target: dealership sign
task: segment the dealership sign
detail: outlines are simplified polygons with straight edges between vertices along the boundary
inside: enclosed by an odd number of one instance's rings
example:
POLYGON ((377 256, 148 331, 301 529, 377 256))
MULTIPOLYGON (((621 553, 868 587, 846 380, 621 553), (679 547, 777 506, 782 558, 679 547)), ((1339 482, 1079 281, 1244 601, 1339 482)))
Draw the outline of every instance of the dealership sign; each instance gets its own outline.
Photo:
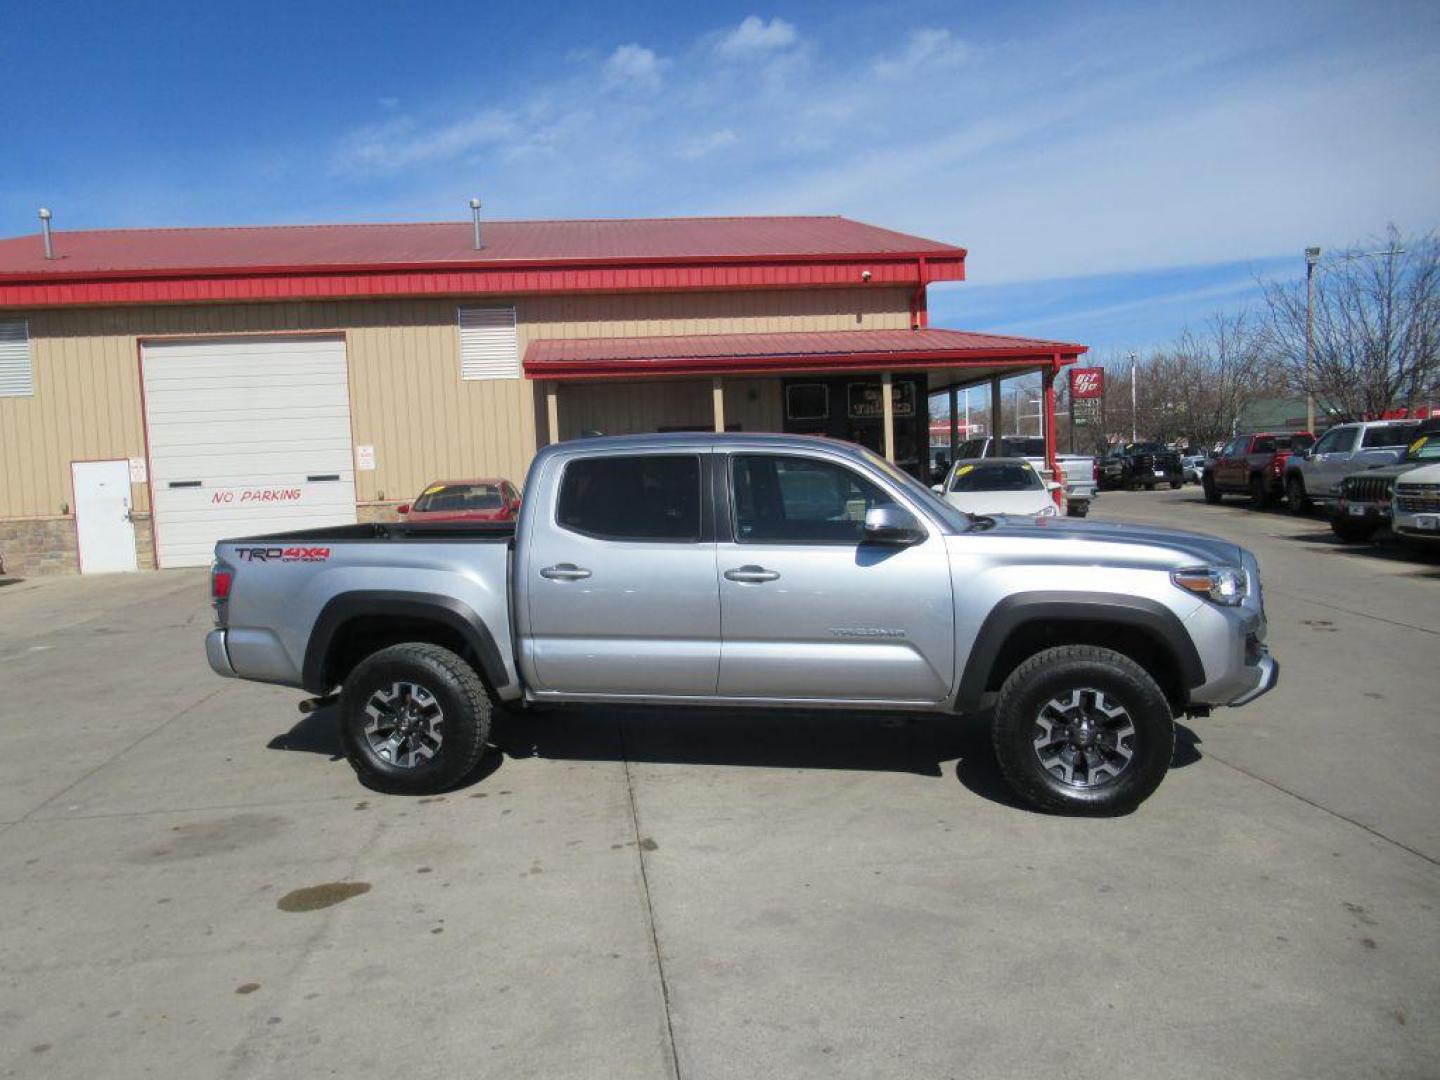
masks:
POLYGON ((1100 367, 1071 369, 1071 395, 1073 399, 1079 400, 1098 399, 1103 397, 1104 391, 1104 369, 1100 367))

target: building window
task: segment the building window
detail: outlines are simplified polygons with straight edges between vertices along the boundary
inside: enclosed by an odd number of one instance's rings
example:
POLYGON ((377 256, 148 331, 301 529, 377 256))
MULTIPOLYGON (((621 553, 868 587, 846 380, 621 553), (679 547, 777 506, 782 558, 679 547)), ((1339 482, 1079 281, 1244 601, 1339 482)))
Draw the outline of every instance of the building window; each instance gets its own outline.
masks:
POLYGON ((558 502, 556 519, 561 527, 598 539, 626 541, 698 542, 701 516, 700 459, 695 455, 598 456, 571 461, 564 470, 558 502))
POLYGON ((461 359, 461 377, 465 380, 496 379, 514 379, 520 376, 515 308, 459 308, 458 313, 461 359))
POLYGON ((23 321, 0 322, 0 396, 33 396, 34 390, 33 366, 27 322, 23 321))
POLYGON ((823 420, 828 418, 829 411, 828 396, 828 387, 824 384, 792 384, 786 387, 786 401, 787 419, 792 421, 807 420, 823 420))

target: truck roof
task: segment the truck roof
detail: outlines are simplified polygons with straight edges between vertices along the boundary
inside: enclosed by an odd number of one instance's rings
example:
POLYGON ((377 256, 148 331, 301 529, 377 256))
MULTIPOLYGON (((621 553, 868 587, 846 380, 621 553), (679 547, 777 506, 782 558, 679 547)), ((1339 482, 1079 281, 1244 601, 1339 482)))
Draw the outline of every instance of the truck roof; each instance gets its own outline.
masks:
POLYGON ((550 456, 563 452, 581 451, 644 450, 667 448, 700 450, 718 446, 726 448, 760 448, 771 450, 823 448, 852 458, 864 459, 865 451, 855 444, 825 436, 792 434, 728 432, 673 432, 663 433, 585 437, 552 444, 541 449, 536 457, 550 456))

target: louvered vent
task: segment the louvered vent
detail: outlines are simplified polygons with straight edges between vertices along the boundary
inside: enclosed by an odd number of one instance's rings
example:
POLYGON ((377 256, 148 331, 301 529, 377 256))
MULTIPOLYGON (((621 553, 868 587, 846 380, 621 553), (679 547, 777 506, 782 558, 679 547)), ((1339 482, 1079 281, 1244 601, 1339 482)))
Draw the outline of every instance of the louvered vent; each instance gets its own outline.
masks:
POLYGON ((511 379, 520 377, 515 309, 510 308, 459 308, 459 328, 461 348, 461 375, 464 380, 493 379, 511 379))
POLYGON ((0 396, 34 396, 33 370, 27 322, 0 322, 0 396))

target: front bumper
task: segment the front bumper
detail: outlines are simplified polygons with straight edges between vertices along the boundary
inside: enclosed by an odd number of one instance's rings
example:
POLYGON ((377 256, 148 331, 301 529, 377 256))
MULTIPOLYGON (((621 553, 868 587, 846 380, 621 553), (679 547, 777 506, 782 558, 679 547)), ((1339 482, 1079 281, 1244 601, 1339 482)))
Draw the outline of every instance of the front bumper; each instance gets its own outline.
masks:
POLYGON ((1265 651, 1256 667, 1258 677, 1256 685, 1228 703, 1231 707, 1236 707, 1246 705, 1267 693, 1277 685, 1280 667, 1278 662, 1265 651))
POLYGON ((237 674, 230 661, 226 642, 227 630, 220 628, 208 632, 205 639, 205 646, 207 661, 214 672, 222 676, 234 678, 237 674))
POLYGON ((1405 537, 1440 542, 1440 513, 1424 511, 1418 512, 1394 511, 1392 527, 1396 533, 1405 537))
POLYGON ((1349 501, 1343 495, 1335 502, 1335 516, 1358 521, 1371 521, 1381 523, 1389 523, 1391 516, 1390 503, 1365 502, 1349 501))

